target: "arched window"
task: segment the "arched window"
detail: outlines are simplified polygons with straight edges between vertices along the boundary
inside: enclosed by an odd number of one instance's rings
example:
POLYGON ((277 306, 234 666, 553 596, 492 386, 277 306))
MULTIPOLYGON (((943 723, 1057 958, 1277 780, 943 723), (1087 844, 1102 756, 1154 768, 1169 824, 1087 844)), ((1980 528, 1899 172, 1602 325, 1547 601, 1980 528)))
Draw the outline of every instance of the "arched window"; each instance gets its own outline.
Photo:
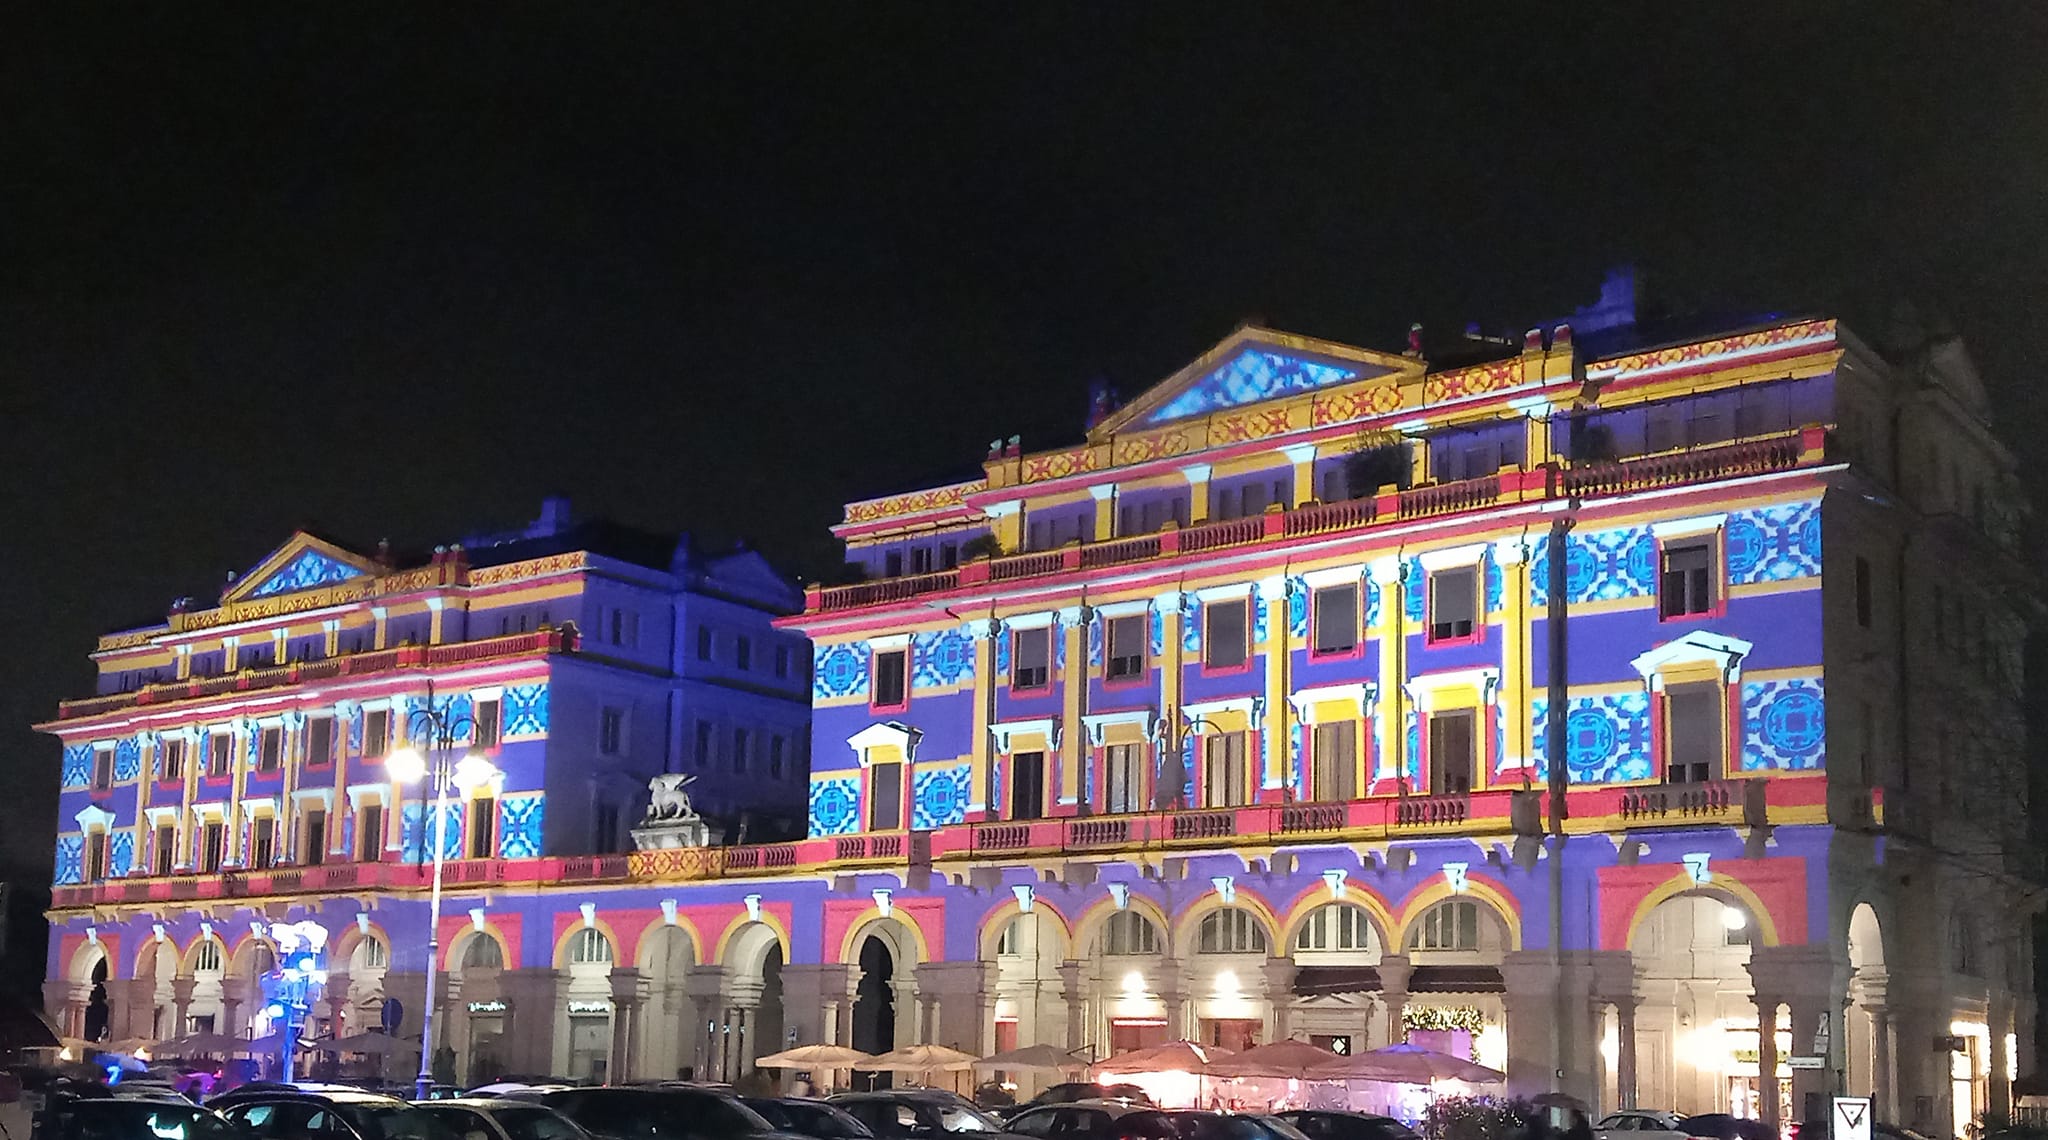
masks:
POLYGON ((254 949, 252 957, 253 976, 260 978, 271 973, 275 969, 276 957, 273 949, 268 943, 259 943, 254 949))
POLYGON ((1366 912, 1358 907, 1340 903, 1330 903, 1319 908, 1308 916, 1298 932, 1295 946, 1296 952, 1335 951, 1367 951, 1373 946, 1372 928, 1366 912))
POLYGON ((1410 937, 1410 948, 1423 950, 1466 951, 1479 949, 1479 908, 1477 903, 1469 900, 1448 900, 1438 904, 1425 913, 1410 937))
POLYGON ((577 933, 571 945, 571 963, 578 964, 609 963, 613 961, 613 952, 611 944, 601 931, 593 928, 585 928, 577 933))
POLYGON ((1212 912, 1204 917, 1199 927, 1197 952, 1206 954, 1266 953, 1268 940, 1254 916, 1242 909, 1226 908, 1212 912))
POLYGON ((1014 956, 1020 953, 1022 916, 1009 919, 1002 930, 997 940, 997 955, 1002 956, 1014 956))
POLYGON ((222 970, 222 959, 221 946, 217 940, 208 939, 201 942, 196 948, 193 965, 194 972, 211 971, 218 972, 222 970))
POLYGON ((504 966, 502 950, 495 939, 487 935, 480 934, 471 938, 465 948, 462 963, 464 969, 500 969, 504 966))
MULTIPOLYGON (((351 956, 352 966, 357 969, 368 969, 388 967, 388 949, 382 941, 375 937, 365 937, 358 944, 351 956)), ((491 941, 487 937, 478 941, 491 941)))
POLYGON ((1159 939, 1157 927, 1142 914, 1127 910, 1113 913, 1105 924, 1100 940, 1102 952, 1106 955, 1136 955, 1153 954, 1159 951, 1159 939))

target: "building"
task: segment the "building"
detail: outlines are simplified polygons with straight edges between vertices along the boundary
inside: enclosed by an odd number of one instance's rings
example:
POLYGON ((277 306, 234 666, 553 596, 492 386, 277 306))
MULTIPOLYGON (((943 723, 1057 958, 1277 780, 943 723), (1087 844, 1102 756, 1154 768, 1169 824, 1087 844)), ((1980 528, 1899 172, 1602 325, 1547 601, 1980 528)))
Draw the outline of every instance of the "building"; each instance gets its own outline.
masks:
MULTIPOLYGON (((807 592, 802 613, 778 624, 813 641, 809 837, 799 842, 502 861, 460 888, 443 927, 450 1043, 472 1079, 501 1071, 733 1076, 770 1049, 821 1039, 873 1050, 931 1040, 982 1053, 1041 1042, 1104 1054, 1182 1036, 1233 1046, 1293 1036, 1358 1051, 1412 1035, 1504 1068, 1519 1091, 1561 1087, 1591 1102, 1782 1118, 1827 1092, 1869 1092, 1883 1117, 1942 1134, 2007 1103, 2013 1072, 2032 1069, 2031 945, 2008 883, 2026 827, 2017 704, 2020 641, 2036 604, 2015 552, 2019 512, 2010 458, 1988 431, 1989 403, 1957 344, 1878 352, 1829 319, 1765 319, 1689 329, 1640 323, 1622 286, 1595 308, 1522 339, 1395 355, 1246 327, 1121 409, 1103 408, 1081 444, 1036 453, 998 442, 980 479, 849 504, 838 533, 867 580, 807 592)), ((102 957, 161 1011, 188 975, 149 974, 153 923, 185 961, 211 937, 242 945, 250 912, 309 910, 339 924, 345 947, 422 941, 418 879, 315 900, 277 878, 201 901, 190 878, 60 889, 50 959, 53 996, 76 1003, 102 957)), ((399 950, 381 985, 415 988, 421 953, 399 950)), ((96 732, 71 708, 50 730, 88 748, 96 732)))
POLYGON ((367 1024, 377 1024, 386 996, 419 1006, 383 977, 425 927, 401 902, 424 884, 437 831, 451 882, 492 890, 540 875, 563 856, 621 863, 653 775, 687 773, 705 815, 733 839, 802 835, 808 722, 806 642, 771 623, 800 606, 800 592, 750 550, 697 550, 688 537, 648 535, 599 521, 574 522, 564 501, 551 500, 536 523, 513 534, 480 536, 415 559, 359 552, 302 532, 227 585, 215 607, 177 602, 164 622, 103 637, 96 650, 99 695, 65 703, 45 729, 63 741, 54 931, 47 1003, 76 1035, 155 1039, 197 1028, 243 1033, 259 1020, 251 979, 265 948, 250 932, 274 907, 240 901, 290 895, 354 935, 335 969, 367 1024), (437 828, 428 786, 391 780, 383 760, 405 745, 433 749, 437 733, 429 709, 455 752, 483 754, 496 768, 488 782, 456 789, 437 828), (90 901, 103 908, 81 956, 75 906, 90 901))

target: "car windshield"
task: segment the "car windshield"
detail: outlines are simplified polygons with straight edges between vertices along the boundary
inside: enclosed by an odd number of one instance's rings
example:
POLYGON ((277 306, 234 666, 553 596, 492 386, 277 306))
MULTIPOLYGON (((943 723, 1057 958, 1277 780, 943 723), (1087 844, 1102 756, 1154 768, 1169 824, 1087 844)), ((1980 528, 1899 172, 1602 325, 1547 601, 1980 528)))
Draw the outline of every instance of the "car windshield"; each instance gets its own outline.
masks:
POLYGON ((501 1125, 512 1140, 581 1140, 582 1134, 573 1124, 559 1114, 547 1109, 536 1107, 511 1107, 492 1108, 489 1114, 501 1125))
POLYGON ((241 1132, 211 1112, 194 1106, 136 1100, 109 1100, 77 1103, 67 1111, 62 1140, 240 1140, 241 1132))

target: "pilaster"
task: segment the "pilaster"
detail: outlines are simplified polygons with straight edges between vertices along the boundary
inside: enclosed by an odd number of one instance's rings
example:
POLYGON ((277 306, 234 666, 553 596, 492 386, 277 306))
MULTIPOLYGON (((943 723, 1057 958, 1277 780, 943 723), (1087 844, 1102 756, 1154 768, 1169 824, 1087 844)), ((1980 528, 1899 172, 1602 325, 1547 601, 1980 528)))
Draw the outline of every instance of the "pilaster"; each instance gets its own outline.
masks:
POLYGON ((964 628, 973 641, 975 655, 972 748, 971 754, 972 776, 966 818, 968 822, 980 822, 988 817, 987 794, 989 788, 991 751, 990 712, 995 687, 1004 682, 994 675, 995 649, 994 638, 1000 635, 1000 623, 992 619, 967 621, 964 628))
POLYGON ((1058 679, 1061 687, 1063 719, 1058 748, 1059 779, 1048 814, 1057 818, 1079 814, 1083 771, 1088 743, 1082 720, 1090 671, 1088 653, 1088 627, 1094 616, 1088 607, 1074 606, 1060 609, 1055 616, 1057 635, 1064 639, 1066 665, 1058 679))
POLYGON ((1265 608, 1267 637, 1263 645, 1265 673, 1263 724, 1258 725, 1262 760, 1262 775, 1257 795, 1260 802, 1282 802, 1299 796, 1302 790, 1291 781, 1294 711, 1288 698, 1291 663, 1291 631, 1287 613, 1289 580, 1279 575, 1261 579, 1256 585, 1256 603, 1265 608))
POLYGON ((1376 785, 1383 779, 1398 779, 1406 770, 1405 748, 1407 704, 1405 668, 1405 608, 1401 561, 1388 555, 1367 565, 1370 579, 1379 591, 1378 616, 1369 633, 1378 651, 1378 691, 1382 712, 1371 720, 1376 737, 1373 750, 1376 761, 1366 786, 1371 791, 1389 791, 1376 785))
POLYGON ((929 1001, 930 1020, 926 1040, 980 1055, 991 1051, 997 969, 991 961, 928 963, 918 965, 912 972, 918 996, 929 1001))

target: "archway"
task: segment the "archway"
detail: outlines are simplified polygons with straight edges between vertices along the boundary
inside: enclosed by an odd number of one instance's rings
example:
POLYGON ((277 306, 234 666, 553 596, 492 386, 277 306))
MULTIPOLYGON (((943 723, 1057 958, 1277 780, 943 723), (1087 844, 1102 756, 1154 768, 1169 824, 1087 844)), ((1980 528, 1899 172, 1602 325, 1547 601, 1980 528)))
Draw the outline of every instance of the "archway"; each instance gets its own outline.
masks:
POLYGON ((782 939, 776 928, 762 921, 745 924, 729 937, 724 956, 728 972, 724 995, 701 1021, 707 1032, 703 1055, 704 1071, 713 1079, 732 1081, 753 1069, 754 1058, 782 1049, 787 1021, 783 1007, 782 969, 786 959, 782 939))
POLYGON ((174 945, 159 937, 146 943, 138 953, 133 977, 148 984, 148 1011, 138 1008, 130 1011, 130 1034, 158 1042, 176 1035, 176 1028, 172 1024, 175 993, 173 983, 179 956, 174 945))
POLYGON ((106 984, 109 977, 109 963, 103 953, 89 974, 90 986, 83 1016, 82 1037, 89 1041, 101 1041, 106 1039, 110 1021, 110 1006, 106 984))
MULTIPOLYGON (((852 1047, 864 1052, 882 1053, 895 1049, 898 1032, 898 1017, 895 1003, 896 957, 886 941, 878 935, 870 934, 861 941, 857 961, 860 972, 852 1014, 852 1047)), ((882 1083, 883 1074, 875 1074, 872 1079, 878 1084, 882 1083)))
POLYGON ((1356 1053, 1390 1043, 1371 1023, 1374 1005, 1373 995, 1381 986, 1378 968, 1386 950, 1385 933, 1372 911, 1356 902, 1330 901, 1303 911, 1286 933, 1285 944, 1294 967, 1292 993, 1275 997, 1285 1004, 1284 1035, 1303 1037, 1315 1044, 1337 1051, 1356 1053))
MULTIPOLYGON (((1004 1052, 1025 1045, 1050 1045, 1063 1049, 1079 1043, 1068 1035, 1081 1027, 1068 1025, 1067 1003, 1042 1001, 1041 996, 1061 993, 1060 965, 1070 956, 1063 922, 1042 905, 1025 912, 1013 904, 996 913, 983 929, 982 960, 995 962, 993 1052, 1004 1052)), ((1035 1094, 1039 1086, 1063 1078, 1027 1072, 994 1073, 995 1080, 1011 1083, 1020 1102, 1035 1094)))
MULTIPOLYGON (((1635 1020, 1637 1104, 1666 1106, 1682 1114, 1725 1112, 1751 1119, 1763 1117, 1760 1090, 1761 1031, 1748 966, 1758 923, 1741 901, 1717 892, 1688 891, 1662 901, 1644 917, 1629 940, 1641 998, 1635 1020)), ((1770 1027, 1777 1050, 1783 1119, 1789 1120, 1790 1026, 1774 1013, 1770 1027)), ((1621 1044, 1611 1028, 1601 1043, 1612 1073, 1621 1044)))
POLYGON ((688 932, 678 926, 660 925, 649 932, 642 944, 640 968, 650 987, 642 1023, 641 1076, 686 1079, 695 1076, 695 1031, 700 1021, 688 990, 689 973, 697 964, 696 948, 688 932))
POLYGON ((557 1040, 566 1040, 566 1056, 558 1054, 564 1066, 560 1071, 577 1079, 600 1083, 624 1079, 625 1075, 611 1073, 614 1016, 611 975, 615 960, 615 946, 605 931, 596 926, 583 926, 567 933, 557 954, 557 968, 565 973, 563 1019, 565 1031, 557 1040))
MULTIPOLYGON (((460 987, 461 1000, 448 1020, 462 1019, 458 1024, 443 1024, 439 1031, 441 1043, 457 1050, 457 1071, 471 1084, 485 1083, 505 1074, 518 1050, 506 1037, 510 1025, 522 1017, 526 1026, 552 1025, 553 1010, 510 1010, 501 979, 506 965, 504 947, 490 930, 471 930, 452 948, 450 973, 460 987)), ((375 941, 366 938, 358 948, 358 955, 375 941)))
POLYGON ((1164 1043, 1185 1034, 1181 1025, 1172 1023, 1171 1012, 1158 992, 1169 958, 1168 927, 1162 912, 1133 898, 1127 908, 1110 910, 1077 934, 1088 955, 1089 1009, 1083 1013, 1085 1025, 1079 1044, 1095 1047, 1097 1055, 1106 1057, 1164 1043))
POLYGON ((1389 1036, 1476 1060, 1480 1064, 1503 1070, 1507 1067, 1505 981, 1500 968, 1506 954, 1518 944, 1511 916, 1475 890, 1470 893, 1449 893, 1418 911, 1411 911, 1401 943, 1409 968, 1405 982, 1406 1000, 1389 1020, 1389 1036))
POLYGON ((1851 1094, 1871 1097, 1879 1119, 1898 1120, 1890 1095, 1894 1084, 1891 1032, 1887 1006, 1887 977, 1881 927, 1875 909, 1866 901, 1852 909, 1847 934, 1847 955, 1851 968, 1848 1006, 1844 1016, 1844 1065, 1851 1094))

